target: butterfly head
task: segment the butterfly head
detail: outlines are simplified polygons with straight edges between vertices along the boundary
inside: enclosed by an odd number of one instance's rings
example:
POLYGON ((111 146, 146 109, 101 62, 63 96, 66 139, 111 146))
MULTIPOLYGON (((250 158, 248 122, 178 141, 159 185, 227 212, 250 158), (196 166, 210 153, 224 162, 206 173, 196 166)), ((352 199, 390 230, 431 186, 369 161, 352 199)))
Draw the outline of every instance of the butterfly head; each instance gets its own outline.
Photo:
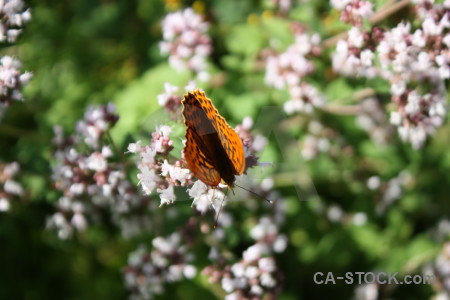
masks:
POLYGON ((227 185, 228 189, 233 189, 235 186, 235 181, 236 179, 234 175, 228 174, 223 174, 222 176, 221 183, 225 185, 227 185))

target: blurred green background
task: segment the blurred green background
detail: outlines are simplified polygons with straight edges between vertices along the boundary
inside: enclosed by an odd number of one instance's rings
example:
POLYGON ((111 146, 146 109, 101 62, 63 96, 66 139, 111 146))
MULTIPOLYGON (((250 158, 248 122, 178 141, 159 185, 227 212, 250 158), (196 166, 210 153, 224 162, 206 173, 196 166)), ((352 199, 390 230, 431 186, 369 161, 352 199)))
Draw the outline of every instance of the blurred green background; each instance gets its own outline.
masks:
MULTIPOLYGON (((94 225, 86 232, 66 241, 59 240, 53 232, 44 230, 46 218, 54 211, 53 205, 59 195, 51 186, 51 142, 54 125, 59 124, 70 132, 88 105, 114 101, 121 119, 111 134, 124 152, 128 143, 144 136, 154 128, 143 128, 146 118, 159 108, 155 97, 163 90, 163 82, 184 86, 192 76, 188 72, 180 74, 170 68, 166 59, 159 54, 158 42, 162 39, 160 20, 171 10, 192 6, 204 12, 211 23, 210 34, 213 40, 212 73, 223 76, 204 87, 231 124, 238 124, 244 116, 257 117, 259 110, 266 105, 282 105, 287 95, 264 86, 264 68, 255 67, 260 51, 269 46, 269 39, 277 37, 281 50, 294 41, 286 20, 270 17, 270 1, 242 1, 234 0, 191 2, 146 0, 126 1, 103 0, 59 1, 38 0, 26 2, 32 10, 33 19, 26 27, 17 44, 4 47, 3 53, 16 55, 23 63, 24 69, 33 72, 34 78, 24 91, 26 102, 12 104, 0 125, 0 158, 3 162, 18 161, 22 169, 20 180, 27 191, 26 197, 12 204, 11 212, 0 214, 0 299, 122 299, 127 297, 121 272, 129 253, 141 242, 151 242, 149 237, 126 239, 121 237, 117 228, 107 224, 94 225)), ((285 282, 281 299, 351 299, 355 287, 342 284, 321 286, 315 285, 312 280, 314 272, 334 272, 382 270, 404 274, 420 274, 424 266, 435 258, 448 236, 436 237, 437 225, 449 216, 450 153, 447 149, 450 127, 446 123, 421 150, 416 150, 394 138, 385 146, 376 145, 355 123, 355 116, 344 116, 323 112, 290 123, 289 132, 300 141, 307 130, 303 124, 312 117, 336 131, 336 145, 344 149, 335 156, 322 154, 305 165, 320 198, 299 203, 291 188, 279 186, 286 200, 286 222, 281 231, 289 237, 288 249, 277 257, 285 282), (402 196, 381 214, 375 212, 381 197, 379 191, 370 191, 366 186, 367 179, 375 174, 386 182, 406 170, 411 178, 402 189, 402 196), (360 227, 351 223, 334 223, 327 219, 324 208, 336 204, 351 216, 363 211, 368 221, 360 227)), ((368 86, 376 87, 381 96, 390 89, 386 84, 362 79, 348 79, 330 74, 329 48, 317 61, 317 72, 309 78, 331 99, 346 99, 355 92, 368 86)), ((300 5, 290 12, 290 18, 307 24, 312 32, 318 32, 326 39, 345 29, 326 1, 312 1, 300 5)), ((205 280, 198 279, 177 284, 160 298, 169 299, 192 297, 212 298, 213 294, 205 280)), ((431 285, 395 286, 390 299, 428 299, 436 292, 431 285)), ((407 16, 400 12, 385 22, 386 27, 395 24, 407 16)), ((277 145, 269 145, 268 156, 276 156, 277 145)), ((243 213, 242 219, 256 217, 243 213)))

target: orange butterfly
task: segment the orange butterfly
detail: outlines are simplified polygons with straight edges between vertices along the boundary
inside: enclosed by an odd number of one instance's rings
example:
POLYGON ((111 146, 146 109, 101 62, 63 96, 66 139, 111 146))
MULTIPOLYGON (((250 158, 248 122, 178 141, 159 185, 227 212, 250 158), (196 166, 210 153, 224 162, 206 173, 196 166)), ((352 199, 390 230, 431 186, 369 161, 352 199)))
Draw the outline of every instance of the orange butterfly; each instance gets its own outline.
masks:
POLYGON ((201 181, 210 186, 217 186, 221 181, 227 184, 230 188, 234 188, 235 175, 240 175, 244 172, 245 166, 245 162, 244 149, 240 138, 236 132, 230 127, 203 91, 198 89, 187 93, 182 101, 184 108, 182 112, 185 120, 186 129, 186 143, 184 149, 184 155, 190 169, 201 181))

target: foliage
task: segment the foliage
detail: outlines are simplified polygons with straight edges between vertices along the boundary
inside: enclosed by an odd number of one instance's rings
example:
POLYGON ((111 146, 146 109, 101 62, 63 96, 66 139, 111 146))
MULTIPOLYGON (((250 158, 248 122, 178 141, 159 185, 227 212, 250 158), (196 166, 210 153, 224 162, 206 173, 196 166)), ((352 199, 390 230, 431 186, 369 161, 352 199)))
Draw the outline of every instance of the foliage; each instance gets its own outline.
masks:
POLYGON ((9 91, 0 101, 1 116, 0 123, 0 228, 2 265, 0 299, 94 298, 119 299, 131 296, 161 299, 222 298, 233 295, 287 299, 408 299, 446 297, 450 290, 445 271, 450 262, 448 186, 450 182, 450 158, 447 142, 450 131, 446 110, 450 72, 450 1, 271 1, 122 1, 28 1, 23 23, 8 23, 14 31, 2 38, 2 72, 15 79, 16 85, 0 84, 9 91), (180 103, 186 85, 204 89, 229 124, 236 127, 254 164, 239 184, 251 192, 236 187, 233 191, 209 189, 190 175, 182 156, 184 133, 180 103), (390 285, 343 283, 320 285, 313 282, 315 272, 331 273, 362 272, 398 272, 400 281, 405 275, 435 274, 434 284, 390 285), (218 229, 213 229, 220 200, 229 198, 218 218, 218 229), (183 28, 196 38, 183 36, 183 28), (251 193, 273 201, 272 205, 251 193))

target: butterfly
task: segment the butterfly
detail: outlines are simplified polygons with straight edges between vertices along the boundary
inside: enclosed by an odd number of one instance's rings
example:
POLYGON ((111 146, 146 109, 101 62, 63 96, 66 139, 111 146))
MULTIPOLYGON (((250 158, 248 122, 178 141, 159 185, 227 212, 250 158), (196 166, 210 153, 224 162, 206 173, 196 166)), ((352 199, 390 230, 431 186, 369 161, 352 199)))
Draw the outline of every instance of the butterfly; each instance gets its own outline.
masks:
POLYGON ((240 175, 244 172, 245 166, 245 158, 243 145, 239 136, 227 123, 203 91, 197 89, 184 95, 182 113, 184 117, 186 128, 186 142, 183 150, 185 158, 190 169, 195 175, 199 179, 207 185, 216 186, 222 181, 230 188, 234 188, 235 175, 240 175))

